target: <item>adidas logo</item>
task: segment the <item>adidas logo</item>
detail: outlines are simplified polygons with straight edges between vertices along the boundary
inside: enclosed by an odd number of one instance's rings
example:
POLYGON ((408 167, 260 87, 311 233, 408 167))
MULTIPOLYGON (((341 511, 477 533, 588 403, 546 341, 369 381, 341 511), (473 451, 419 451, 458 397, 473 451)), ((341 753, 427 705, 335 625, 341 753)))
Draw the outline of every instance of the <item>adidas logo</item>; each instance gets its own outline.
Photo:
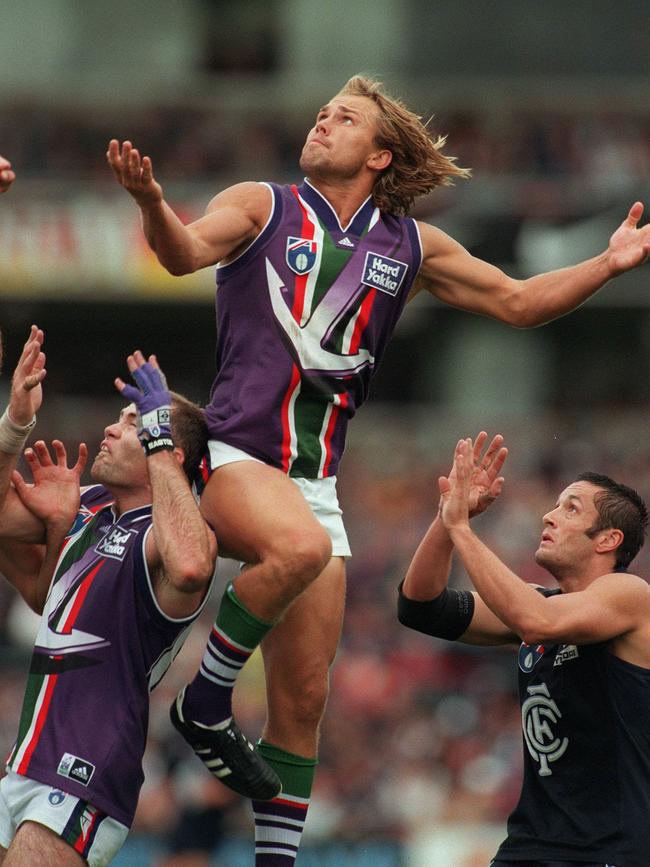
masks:
POLYGON ((350 247, 354 247, 354 242, 350 241, 348 237, 343 237, 342 239, 338 241, 338 245, 341 246, 350 247))

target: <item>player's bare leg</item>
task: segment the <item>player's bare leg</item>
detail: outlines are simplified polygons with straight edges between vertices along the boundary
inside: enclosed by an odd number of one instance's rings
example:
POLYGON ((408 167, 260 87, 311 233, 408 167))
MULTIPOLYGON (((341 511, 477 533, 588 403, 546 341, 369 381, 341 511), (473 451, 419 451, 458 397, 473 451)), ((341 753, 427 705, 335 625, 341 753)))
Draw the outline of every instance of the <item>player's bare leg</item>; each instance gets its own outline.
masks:
POLYGON ((250 564, 226 590, 198 673, 193 682, 179 695, 171 710, 172 721, 210 771, 222 782, 245 796, 262 799, 275 797, 280 787, 280 781, 245 739, 232 719, 231 695, 239 671, 291 602, 314 581, 330 560, 331 540, 316 519, 297 487, 285 474, 260 462, 240 461, 219 467, 213 474, 202 497, 201 507, 207 521, 215 528, 221 551, 250 564))
POLYGON ((34 822, 26 821, 19 828, 2 862, 3 867, 26 867, 26 865, 38 865, 38 867, 87 867, 87 862, 67 843, 49 828, 34 822))
POLYGON ((320 576, 292 605, 276 628, 268 634, 262 645, 267 683, 268 718, 258 749, 281 779, 283 788, 281 795, 271 802, 253 801, 256 827, 256 867, 276 863, 273 858, 279 854, 288 859, 295 859, 299 846, 309 803, 316 765, 320 722, 324 714, 329 688, 329 670, 336 654, 343 620, 345 596, 345 567, 343 557, 334 557, 320 576))

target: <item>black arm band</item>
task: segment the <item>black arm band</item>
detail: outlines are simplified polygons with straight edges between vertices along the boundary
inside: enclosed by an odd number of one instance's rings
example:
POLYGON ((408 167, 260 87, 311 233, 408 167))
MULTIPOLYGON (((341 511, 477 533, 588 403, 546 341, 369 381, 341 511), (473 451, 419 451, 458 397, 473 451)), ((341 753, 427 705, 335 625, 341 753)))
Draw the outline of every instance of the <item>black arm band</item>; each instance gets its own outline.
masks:
POLYGON ((158 437, 160 438, 147 440, 142 443, 146 456, 149 456, 161 450, 174 451, 174 443, 172 437, 158 437))
POLYGON ((466 630, 472 621, 475 605, 473 594, 468 591, 446 588, 436 599, 425 601, 417 601, 409 599, 402 592, 403 581, 398 587, 398 619, 401 624, 425 634, 449 640, 457 640, 466 630))

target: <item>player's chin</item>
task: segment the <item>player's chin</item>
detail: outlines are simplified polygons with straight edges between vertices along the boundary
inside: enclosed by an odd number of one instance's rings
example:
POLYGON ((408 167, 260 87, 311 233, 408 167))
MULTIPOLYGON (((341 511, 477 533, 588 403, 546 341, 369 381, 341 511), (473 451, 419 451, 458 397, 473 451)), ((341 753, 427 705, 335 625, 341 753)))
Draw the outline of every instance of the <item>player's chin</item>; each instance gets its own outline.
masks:
POLYGON ((90 471, 90 475, 93 481, 101 483, 105 481, 107 468, 105 464, 103 453, 100 452, 95 458, 90 471))
POLYGON ((552 553, 542 545, 540 545, 535 553, 534 558, 535 562, 539 565, 543 567, 547 567, 553 562, 552 553))
POLYGON ((301 170, 306 174, 314 173, 327 162, 323 159, 318 157, 324 157, 324 149, 321 148, 322 153, 317 153, 315 148, 308 149, 310 150, 303 151, 299 163, 301 170))

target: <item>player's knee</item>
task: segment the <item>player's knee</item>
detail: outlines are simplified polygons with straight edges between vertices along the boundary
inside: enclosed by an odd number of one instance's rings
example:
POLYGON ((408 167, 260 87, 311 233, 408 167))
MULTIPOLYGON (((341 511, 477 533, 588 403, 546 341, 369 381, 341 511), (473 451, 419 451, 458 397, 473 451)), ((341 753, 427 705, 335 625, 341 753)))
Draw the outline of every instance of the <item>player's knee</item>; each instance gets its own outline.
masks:
POLYGON ((278 573, 288 579, 299 590, 305 589, 326 567, 332 555, 332 546, 330 538, 324 529, 318 525, 314 529, 285 536, 278 540, 273 555, 278 573))

